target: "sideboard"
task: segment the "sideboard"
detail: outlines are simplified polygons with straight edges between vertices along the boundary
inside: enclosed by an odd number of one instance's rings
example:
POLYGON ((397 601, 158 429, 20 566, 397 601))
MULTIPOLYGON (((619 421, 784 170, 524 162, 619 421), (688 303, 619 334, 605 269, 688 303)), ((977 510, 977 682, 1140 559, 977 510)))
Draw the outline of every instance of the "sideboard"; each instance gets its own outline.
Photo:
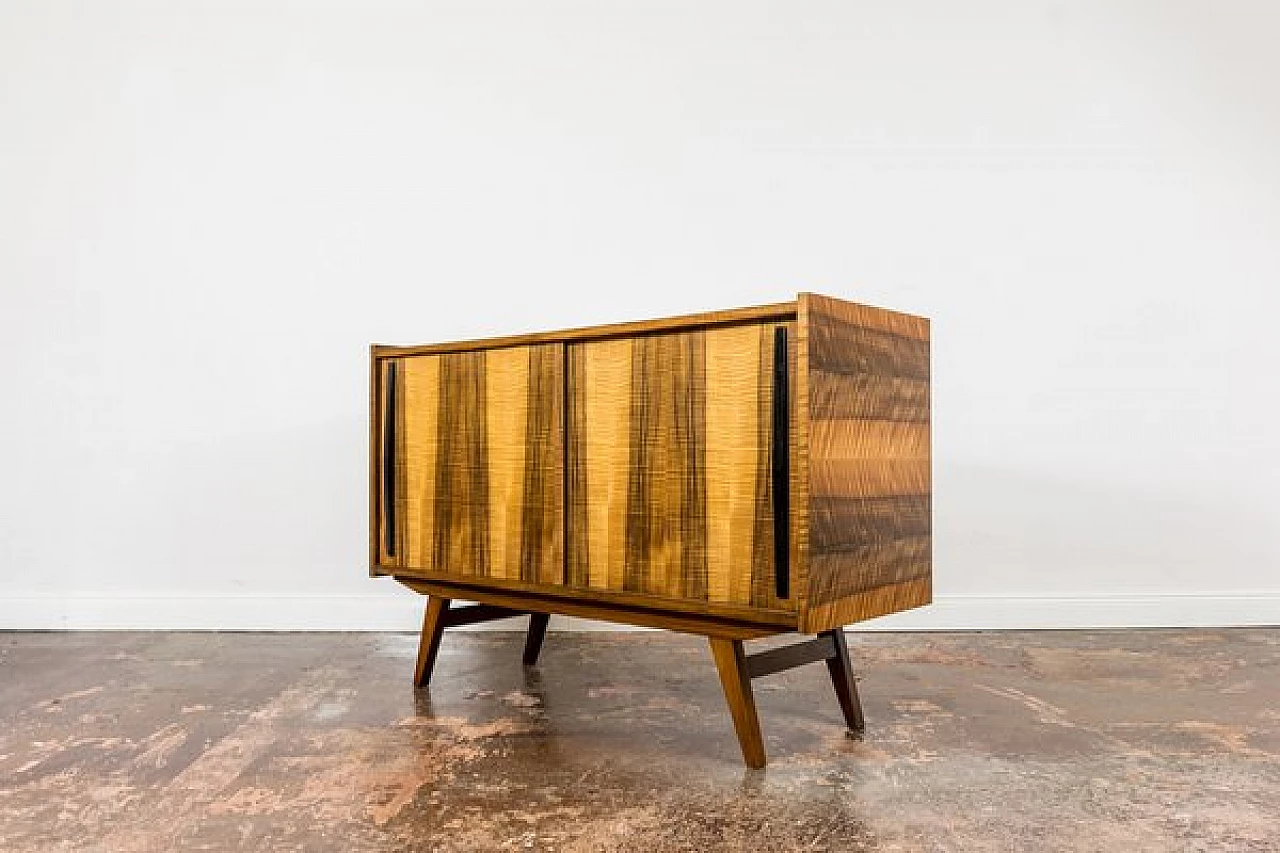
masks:
POLYGON ((706 635, 747 765, 764 766, 765 753, 750 680, 802 664, 825 661, 847 726, 861 731, 863 717, 842 626, 931 601, 930 326, 925 318, 803 292, 791 302, 671 318, 453 343, 372 347, 370 442, 370 574, 391 577, 428 597, 414 684, 428 684, 445 627, 529 614, 524 663, 535 665, 551 613, 706 635), (743 641, 791 632, 815 638, 749 655, 743 641))

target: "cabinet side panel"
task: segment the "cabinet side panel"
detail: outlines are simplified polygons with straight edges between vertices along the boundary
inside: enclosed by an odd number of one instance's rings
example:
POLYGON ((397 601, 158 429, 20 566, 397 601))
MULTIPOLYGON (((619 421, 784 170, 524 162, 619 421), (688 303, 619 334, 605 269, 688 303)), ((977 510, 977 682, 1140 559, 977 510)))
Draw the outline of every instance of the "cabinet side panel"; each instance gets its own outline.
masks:
POLYGON ((929 603, 931 597, 930 330, 926 319, 805 293, 807 337, 809 507, 807 594, 800 629, 812 633, 929 603))

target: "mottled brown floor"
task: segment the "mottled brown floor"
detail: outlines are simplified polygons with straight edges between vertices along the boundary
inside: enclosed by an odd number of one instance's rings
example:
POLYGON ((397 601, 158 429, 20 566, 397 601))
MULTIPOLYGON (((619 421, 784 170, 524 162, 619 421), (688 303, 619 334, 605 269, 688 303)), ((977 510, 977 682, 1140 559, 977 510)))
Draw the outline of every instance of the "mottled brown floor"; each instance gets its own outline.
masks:
POLYGON ((115 633, 0 634, 0 851, 380 850, 750 851, 1280 851, 1280 630, 1128 632, 869 635, 851 637, 870 727, 862 741, 846 736, 823 667, 812 666, 755 682, 772 764, 764 771, 744 770, 705 642, 666 633, 550 634, 538 669, 523 670, 517 633, 447 634, 431 693, 408 688, 416 638, 407 635, 115 633))

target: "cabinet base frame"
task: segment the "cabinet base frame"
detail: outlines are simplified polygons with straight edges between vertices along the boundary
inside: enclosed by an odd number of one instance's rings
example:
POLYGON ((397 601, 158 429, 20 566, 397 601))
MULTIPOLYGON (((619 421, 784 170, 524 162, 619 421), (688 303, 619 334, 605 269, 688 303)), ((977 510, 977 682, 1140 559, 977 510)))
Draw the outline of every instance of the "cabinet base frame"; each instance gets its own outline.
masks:
POLYGON ((551 613, 624 622, 707 636, 746 765, 755 769, 766 766, 766 754, 750 680, 818 661, 825 662, 847 726, 858 733, 866 726, 843 630, 834 628, 806 641, 747 655, 743 641, 786 632, 777 628, 734 622, 722 619, 609 607, 560 599, 533 600, 527 595, 514 595, 475 586, 398 578, 405 585, 428 596, 414 677, 415 688, 428 686, 445 628, 528 615, 530 619, 523 658, 524 665, 536 664, 551 613), (450 608, 454 598, 481 602, 470 606, 450 608))

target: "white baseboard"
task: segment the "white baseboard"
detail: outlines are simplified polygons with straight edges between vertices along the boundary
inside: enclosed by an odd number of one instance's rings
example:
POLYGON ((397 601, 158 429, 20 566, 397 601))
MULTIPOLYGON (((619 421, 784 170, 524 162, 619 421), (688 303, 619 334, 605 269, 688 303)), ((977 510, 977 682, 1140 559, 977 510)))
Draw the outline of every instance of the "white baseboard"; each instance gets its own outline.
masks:
POLYGON ((1203 593, 1127 594, 1083 596, 970 595, 938 596, 931 606, 888 616, 857 625, 852 629, 872 631, 1070 629, 1280 626, 1280 591, 1250 593, 1203 593))
MULTIPOLYGON (((401 591, 383 594, 347 595, 270 594, 88 595, 8 595, 0 600, 0 630, 245 630, 282 631, 416 631, 420 626, 422 606, 419 596, 401 591)), ((896 631, 1204 627, 1280 625, 1280 591, 1229 593, 1067 596, 939 595, 932 606, 858 624, 853 630, 896 631)), ((552 629, 581 630, 617 630, 622 626, 557 617, 552 629)), ((500 622, 476 628, 510 629, 513 624, 500 622)))

